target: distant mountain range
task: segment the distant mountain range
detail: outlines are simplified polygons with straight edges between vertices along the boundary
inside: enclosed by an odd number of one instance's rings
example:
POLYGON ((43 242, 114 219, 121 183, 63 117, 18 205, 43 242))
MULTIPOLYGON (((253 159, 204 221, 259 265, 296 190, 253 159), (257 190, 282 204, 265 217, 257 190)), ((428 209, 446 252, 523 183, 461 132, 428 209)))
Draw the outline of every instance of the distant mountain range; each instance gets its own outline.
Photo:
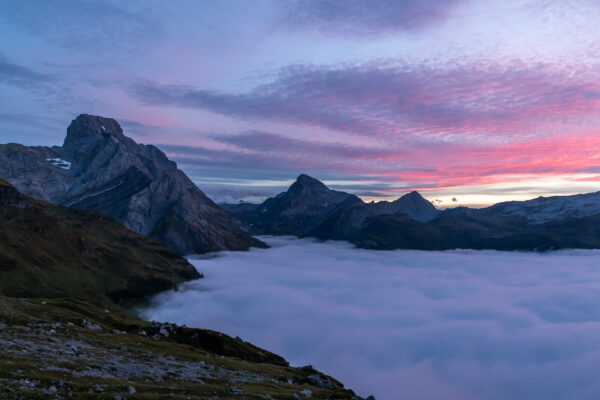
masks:
POLYGON ((392 202, 365 203, 354 195, 329 189, 321 182, 302 173, 287 191, 267 200, 261 204, 234 204, 224 205, 252 234, 283 234, 337 240, 348 240, 359 247, 377 249, 404 249, 443 250, 459 248, 513 250, 544 250, 566 248, 600 248, 600 192, 570 196, 542 197, 527 201, 499 203, 488 208, 476 209, 462 207, 440 210, 416 192, 409 193, 392 202))
POLYGON ((132 230, 155 239, 182 254, 199 253, 222 250, 246 250, 251 246, 266 247, 263 243, 247 234, 232 217, 203 193, 164 153, 154 146, 138 144, 124 134, 118 123, 113 119, 83 114, 77 117, 67 129, 67 134, 62 147, 28 147, 17 144, 0 145, 0 177, 5 179, 26 195, 55 204, 81 209, 95 210, 112 217, 132 230))

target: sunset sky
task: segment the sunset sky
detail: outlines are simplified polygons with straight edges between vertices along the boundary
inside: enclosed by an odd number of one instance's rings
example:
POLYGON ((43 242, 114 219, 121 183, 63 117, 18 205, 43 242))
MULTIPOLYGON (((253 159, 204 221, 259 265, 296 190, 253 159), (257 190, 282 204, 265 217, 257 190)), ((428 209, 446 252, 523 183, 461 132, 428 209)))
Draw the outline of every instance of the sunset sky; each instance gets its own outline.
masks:
POLYGON ((81 112, 115 118, 135 141, 158 145, 215 201, 258 201, 284 190, 299 173, 308 173, 334 188, 354 193, 366 200, 392 199, 415 189, 439 206, 476 205, 548 195, 600 191, 600 3, 596 0, 436 0, 370 1, 319 0, 293 1, 142 1, 138 2, 40 1, 0 1, 0 143, 17 142, 29 145, 61 145, 69 122, 81 112))

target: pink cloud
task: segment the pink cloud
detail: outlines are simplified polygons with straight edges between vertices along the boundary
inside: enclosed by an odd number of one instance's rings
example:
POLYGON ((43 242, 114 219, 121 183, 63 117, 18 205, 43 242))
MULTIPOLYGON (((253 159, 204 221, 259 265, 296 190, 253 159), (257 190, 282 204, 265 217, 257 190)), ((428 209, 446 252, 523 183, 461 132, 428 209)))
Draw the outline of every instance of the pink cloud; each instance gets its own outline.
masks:
POLYGON ((186 86, 161 85, 148 82, 135 85, 133 95, 143 103, 202 109, 239 118, 288 123, 308 127, 312 126, 367 136, 393 137, 410 135, 433 136, 517 136, 556 132, 557 125, 566 126, 577 123, 597 122, 600 109, 600 86, 597 68, 569 67, 550 65, 527 66, 519 63, 512 63, 507 66, 479 64, 445 66, 441 67, 370 65, 335 69, 306 66, 296 66, 281 70, 277 78, 246 93, 236 94, 200 90, 186 86))

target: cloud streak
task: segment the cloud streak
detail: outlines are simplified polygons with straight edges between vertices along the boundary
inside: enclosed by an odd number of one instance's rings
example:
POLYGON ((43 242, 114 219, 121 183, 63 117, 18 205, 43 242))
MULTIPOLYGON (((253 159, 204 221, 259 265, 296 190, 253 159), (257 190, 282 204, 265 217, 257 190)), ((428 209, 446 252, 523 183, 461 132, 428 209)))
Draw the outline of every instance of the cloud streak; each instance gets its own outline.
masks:
POLYGON ((27 67, 12 62, 0 55, 0 82, 23 89, 35 91, 40 91, 46 94, 50 94, 54 92, 49 84, 50 83, 56 80, 50 76, 51 75, 39 73, 27 67))
POLYGON ((122 4, 118 5, 110 2, 82 1, 65 0, 50 4, 44 1, 34 0, 26 2, 8 0, 0 5, 0 18, 4 19, 6 23, 12 25, 46 41, 64 48, 81 52, 96 54, 100 52, 107 54, 117 51, 137 52, 142 44, 147 45, 145 39, 156 37, 161 31, 152 18, 154 6, 150 5, 146 8, 144 13, 137 11, 128 11, 122 4))
POLYGON ((578 71, 556 66, 529 66, 516 63, 508 66, 477 64, 436 66, 401 66, 371 65, 341 68, 298 66, 283 69, 272 82, 258 86, 246 93, 225 93, 198 89, 188 86, 163 85, 150 82, 138 82, 132 89, 133 95, 142 103, 200 109, 236 117, 271 121, 317 127, 366 136, 400 137, 408 135, 457 137, 466 136, 521 136, 556 130, 556 124, 570 124, 585 118, 587 122, 597 120, 600 109, 598 74, 595 69, 578 71))
POLYGON ((598 310, 600 274, 596 266, 600 257, 599 251, 567 251, 544 254, 464 251, 442 252, 395 251, 385 252, 359 250, 342 243, 318 243, 305 240, 272 238, 273 248, 244 254, 226 253, 209 260, 191 260, 207 278, 181 286, 181 291, 158 295, 152 307, 142 312, 145 318, 172 321, 198 327, 216 329, 252 342, 283 355, 295 365, 311 364, 341 380, 364 396, 372 394, 379 399, 396 399, 399 393, 410 399, 442 398, 447 399, 595 399, 600 388, 596 375, 600 354, 600 314, 598 310))
POLYGON ((460 0, 409 0, 397 1, 383 0, 375 2, 364 0, 298 0, 288 3, 284 10, 283 23, 292 28, 316 28, 327 33, 332 34, 351 36, 370 36, 399 31, 414 31, 444 20, 455 7, 464 2, 460 0))

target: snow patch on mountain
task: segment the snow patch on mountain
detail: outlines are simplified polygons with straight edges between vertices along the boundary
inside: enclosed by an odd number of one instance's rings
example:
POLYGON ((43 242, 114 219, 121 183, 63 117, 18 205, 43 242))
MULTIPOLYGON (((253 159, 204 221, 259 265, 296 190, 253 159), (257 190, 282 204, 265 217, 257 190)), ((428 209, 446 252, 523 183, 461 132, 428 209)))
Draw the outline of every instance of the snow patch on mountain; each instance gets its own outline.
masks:
POLYGON ((47 159, 50 163, 56 167, 63 169, 68 170, 71 168, 72 163, 68 161, 64 160, 60 158, 47 158, 47 159))
POLYGON ((591 193, 569 196, 563 196, 541 197, 526 201, 514 201, 499 203, 483 210, 484 214, 502 216, 521 216, 526 218, 528 222, 536 224, 541 224, 549 221, 584 217, 600 213, 600 192, 591 193))

